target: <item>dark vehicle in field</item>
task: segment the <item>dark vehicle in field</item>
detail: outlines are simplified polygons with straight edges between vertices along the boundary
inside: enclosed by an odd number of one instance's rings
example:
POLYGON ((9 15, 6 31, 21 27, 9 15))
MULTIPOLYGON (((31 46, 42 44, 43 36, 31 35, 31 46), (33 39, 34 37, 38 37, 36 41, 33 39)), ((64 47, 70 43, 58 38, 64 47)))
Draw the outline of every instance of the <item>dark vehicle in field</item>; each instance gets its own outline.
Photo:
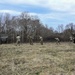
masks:
POLYGON ((6 34, 0 34, 0 44, 7 43, 8 43, 8 35, 6 34))
POLYGON ((75 33, 72 33, 73 41, 74 44, 75 42, 75 33))

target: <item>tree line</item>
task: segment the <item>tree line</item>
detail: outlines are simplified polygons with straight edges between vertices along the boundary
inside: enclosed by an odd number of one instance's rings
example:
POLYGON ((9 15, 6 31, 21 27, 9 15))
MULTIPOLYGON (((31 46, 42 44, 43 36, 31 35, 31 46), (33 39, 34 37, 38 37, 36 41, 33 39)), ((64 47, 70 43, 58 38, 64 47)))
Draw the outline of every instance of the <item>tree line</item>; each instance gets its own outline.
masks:
POLYGON ((37 16, 30 15, 29 13, 25 12, 21 13, 21 14, 17 16, 13 16, 8 13, 2 14, 0 14, 0 35, 4 34, 8 35, 8 42, 13 43, 16 41, 16 37, 18 33, 21 37, 21 42, 24 42, 22 43, 27 42, 28 42, 28 36, 32 36, 34 41, 34 42, 38 42, 39 40, 39 36, 42 36, 45 42, 46 41, 56 41, 53 39, 57 37, 60 38, 61 41, 69 41, 69 38, 71 35, 73 31, 74 33, 75 29, 75 25, 72 23, 67 24, 64 29, 63 25, 64 26, 65 25, 60 24, 62 25, 58 25, 57 30, 55 30, 51 27, 47 27, 49 26, 43 24, 37 16))

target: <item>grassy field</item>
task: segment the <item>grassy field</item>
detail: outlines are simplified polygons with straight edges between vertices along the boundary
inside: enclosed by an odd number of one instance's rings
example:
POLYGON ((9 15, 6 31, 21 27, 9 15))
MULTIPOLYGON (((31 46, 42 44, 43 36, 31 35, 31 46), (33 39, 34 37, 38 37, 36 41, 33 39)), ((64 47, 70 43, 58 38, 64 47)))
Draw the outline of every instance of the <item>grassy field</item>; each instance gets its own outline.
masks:
POLYGON ((20 46, 16 46, 13 44, 4 44, 0 45, 0 75, 75 75, 75 44, 71 43, 62 43, 59 45, 58 45, 55 43, 44 43, 44 45, 40 45, 39 43, 34 43, 34 45, 26 44, 21 44, 20 46))

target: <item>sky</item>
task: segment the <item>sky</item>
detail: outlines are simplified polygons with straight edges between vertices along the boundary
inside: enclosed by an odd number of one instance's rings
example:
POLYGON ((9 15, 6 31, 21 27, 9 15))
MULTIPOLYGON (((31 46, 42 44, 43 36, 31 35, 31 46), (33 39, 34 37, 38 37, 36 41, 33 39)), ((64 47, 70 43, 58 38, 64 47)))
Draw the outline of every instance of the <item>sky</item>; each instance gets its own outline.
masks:
POLYGON ((0 13, 9 13, 13 15, 19 15, 23 12, 28 12, 33 15, 35 16, 36 14, 38 17, 44 25, 48 25, 48 27, 53 27, 54 29, 58 27, 57 26, 62 24, 65 25, 70 23, 74 23, 75 25, 75 0, 0 0, 0 13))

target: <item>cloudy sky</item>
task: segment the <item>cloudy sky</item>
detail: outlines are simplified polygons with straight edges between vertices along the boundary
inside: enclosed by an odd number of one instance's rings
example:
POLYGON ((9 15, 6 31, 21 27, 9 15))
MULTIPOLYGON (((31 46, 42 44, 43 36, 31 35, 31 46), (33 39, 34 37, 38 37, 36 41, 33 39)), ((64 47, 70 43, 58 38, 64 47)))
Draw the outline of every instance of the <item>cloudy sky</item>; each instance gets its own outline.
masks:
POLYGON ((71 22, 75 23, 75 0, 0 0, 0 13, 4 13, 2 12, 6 13, 4 12, 9 13, 14 15, 18 15, 22 12, 26 11, 34 15, 38 15, 38 16, 43 24, 46 24, 50 27, 54 27, 55 29, 58 25, 62 24, 65 25, 69 23, 73 23, 71 22))

